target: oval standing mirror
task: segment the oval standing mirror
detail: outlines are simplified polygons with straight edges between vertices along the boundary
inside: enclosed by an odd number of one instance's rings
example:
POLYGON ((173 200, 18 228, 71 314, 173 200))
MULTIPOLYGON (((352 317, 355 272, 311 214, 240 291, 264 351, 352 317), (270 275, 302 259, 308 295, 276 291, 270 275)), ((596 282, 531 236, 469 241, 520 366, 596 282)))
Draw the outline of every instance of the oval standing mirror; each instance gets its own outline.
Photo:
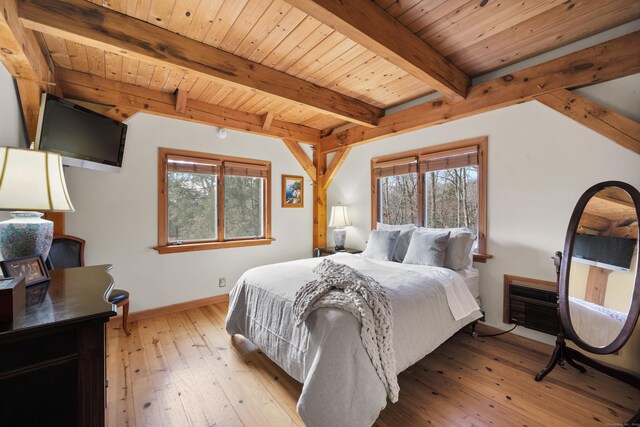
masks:
POLYGON ((598 184, 586 191, 577 204, 568 227, 560 276, 559 293, 560 314, 565 334, 581 348, 591 353, 604 354, 615 352, 626 343, 634 329, 640 308, 640 280, 638 274, 639 261, 638 256, 638 218, 640 214, 640 192, 626 183, 611 181, 598 184))

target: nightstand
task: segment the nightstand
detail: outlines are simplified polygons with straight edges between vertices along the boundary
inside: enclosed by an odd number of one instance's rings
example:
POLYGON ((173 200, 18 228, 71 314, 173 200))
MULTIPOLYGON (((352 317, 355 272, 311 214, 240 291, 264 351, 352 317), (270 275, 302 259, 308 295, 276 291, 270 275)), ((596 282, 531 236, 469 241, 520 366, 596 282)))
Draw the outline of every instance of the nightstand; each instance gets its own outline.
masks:
POLYGON ((342 253, 357 254, 362 252, 362 250, 349 248, 346 248, 342 250, 336 250, 335 247, 328 247, 326 248, 315 248, 313 252, 313 256, 316 257, 325 256, 334 254, 338 253, 342 253))

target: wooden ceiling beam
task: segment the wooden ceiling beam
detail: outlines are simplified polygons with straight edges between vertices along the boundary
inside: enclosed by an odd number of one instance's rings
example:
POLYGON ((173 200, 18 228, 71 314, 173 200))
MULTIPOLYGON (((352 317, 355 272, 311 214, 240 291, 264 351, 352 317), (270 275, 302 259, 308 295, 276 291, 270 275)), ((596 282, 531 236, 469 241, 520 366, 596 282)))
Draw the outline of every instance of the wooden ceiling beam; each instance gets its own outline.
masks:
POLYGON ((24 114, 29 140, 35 140, 40 105, 40 93, 43 91, 50 92, 50 85, 53 81, 53 74, 42 52, 35 36, 31 30, 24 28, 18 17, 18 6, 16 0, 0 0, 0 60, 9 72, 16 80, 18 87, 22 109, 24 114))
POLYGON ((274 118, 274 113, 272 112, 267 112, 262 116, 263 118, 262 126, 263 130, 267 130, 269 129, 274 118))
POLYGON ((317 172, 312 160, 305 153, 300 146, 298 141, 293 140, 289 139, 282 139, 285 145, 303 168, 313 182, 316 182, 317 176, 317 172))
POLYGON ((124 122, 130 118, 138 112, 138 110, 128 107, 115 106, 109 110, 102 114, 120 122, 124 122))
POLYGON ((470 83, 470 77, 423 40, 377 5, 372 0, 287 0, 287 2, 402 69, 432 87, 446 97, 455 100, 465 99, 470 83))
POLYGON ((351 150, 351 147, 346 147, 336 151, 335 155, 327 168, 326 172, 322 176, 322 185, 325 192, 329 187, 338 171, 346 159, 348 155, 351 150))
POLYGON ((118 106, 119 114, 125 119, 124 114, 130 115, 132 110, 146 112, 157 115, 253 133, 278 138, 291 138, 311 144, 316 144, 320 136, 319 130, 300 125, 277 120, 273 120, 271 127, 267 130, 262 129, 262 116, 248 113, 189 99, 184 113, 176 112, 176 95, 157 91, 65 69, 59 69, 57 74, 58 82, 67 97, 87 101, 118 106))
POLYGON ((179 113, 185 113, 187 105, 188 97, 188 92, 184 90, 180 89, 177 89, 176 94, 176 100, 175 111, 179 113))
POLYGON ((378 139, 463 118, 531 100, 538 96, 561 89, 581 87, 635 74, 640 72, 640 32, 635 32, 538 65, 473 86, 465 100, 457 102, 450 101, 443 97, 406 109, 380 119, 378 127, 374 129, 357 126, 321 139, 321 151, 325 153, 335 151, 343 147, 362 144, 378 139))
POLYGON ((640 123, 626 117, 584 97, 563 89, 555 91, 536 97, 536 100, 608 138, 614 142, 640 155, 640 123))
POLYGON ((297 104, 321 113, 366 126, 374 126, 385 111, 359 100, 349 97, 287 74, 145 22, 83 0, 21 0, 18 13, 24 26, 30 29, 153 64, 183 71, 206 79, 210 79, 246 89, 250 88, 265 95, 297 104))

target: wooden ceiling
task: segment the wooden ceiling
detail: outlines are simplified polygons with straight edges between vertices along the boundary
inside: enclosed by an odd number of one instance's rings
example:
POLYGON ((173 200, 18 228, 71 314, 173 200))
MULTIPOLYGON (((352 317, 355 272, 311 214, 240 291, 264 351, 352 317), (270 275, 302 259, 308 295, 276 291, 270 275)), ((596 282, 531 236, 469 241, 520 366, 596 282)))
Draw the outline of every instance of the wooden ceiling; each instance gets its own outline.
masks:
MULTIPOLYGON (((433 87, 381 56, 293 6, 298 3, 302 9, 305 1, 260 0, 92 0, 95 4, 221 50, 360 102, 358 106, 374 116, 383 114, 383 110, 433 92, 433 87)), ((376 4, 468 76, 473 77, 614 27, 640 17, 640 2, 636 0, 522 0, 518 1, 476 0, 375 0, 376 4)), ((102 49, 99 44, 78 42, 80 39, 52 31, 36 32, 43 49, 57 67, 172 94, 178 89, 186 91, 190 99, 258 115, 272 114, 275 119, 321 130, 331 129, 349 122, 344 116, 328 114, 303 103, 272 96, 265 92, 158 62, 141 60, 113 49, 102 49)))
POLYGON ((590 199, 585 208, 578 226, 578 232, 588 234, 610 235, 616 237, 620 237, 637 239, 638 235, 638 220, 634 203, 630 195, 622 189, 617 187, 610 187, 600 191, 590 199))

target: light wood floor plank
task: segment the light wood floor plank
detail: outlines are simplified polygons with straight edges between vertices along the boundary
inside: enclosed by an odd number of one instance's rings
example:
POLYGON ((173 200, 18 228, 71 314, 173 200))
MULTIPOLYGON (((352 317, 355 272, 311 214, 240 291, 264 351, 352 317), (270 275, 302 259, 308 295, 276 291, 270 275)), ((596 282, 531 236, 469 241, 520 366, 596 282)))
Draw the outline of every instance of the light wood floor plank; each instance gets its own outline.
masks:
MULTIPOLYGON (((116 321, 108 323, 107 370, 109 385, 107 396, 107 425, 112 426, 304 426, 296 411, 296 406, 302 387, 243 336, 229 337, 223 326, 229 304, 221 303, 131 323, 132 336, 126 337, 116 321)), ((457 426, 590 426, 619 425, 630 418, 640 406, 640 391, 590 369, 584 375, 569 367, 558 367, 539 384, 533 380, 534 374, 546 365, 551 351, 549 346, 511 334, 493 338, 472 338, 468 333, 460 332, 399 376, 400 398, 396 404, 389 403, 376 422, 376 426, 403 426, 434 425, 457 426)))

